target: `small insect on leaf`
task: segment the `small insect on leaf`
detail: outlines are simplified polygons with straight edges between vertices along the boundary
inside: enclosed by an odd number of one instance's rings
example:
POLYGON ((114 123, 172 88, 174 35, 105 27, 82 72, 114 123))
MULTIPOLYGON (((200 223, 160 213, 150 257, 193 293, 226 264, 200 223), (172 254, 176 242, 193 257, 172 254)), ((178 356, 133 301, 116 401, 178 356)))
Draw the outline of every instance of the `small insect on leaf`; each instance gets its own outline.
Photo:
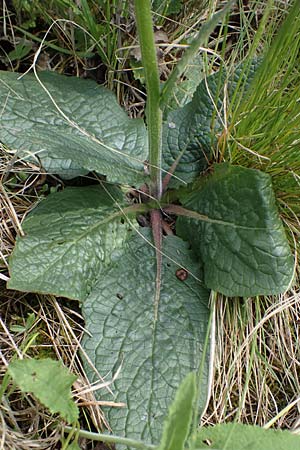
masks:
POLYGON ((186 280, 188 276, 188 272, 185 269, 181 268, 176 271, 176 276, 180 281, 184 281, 186 280))

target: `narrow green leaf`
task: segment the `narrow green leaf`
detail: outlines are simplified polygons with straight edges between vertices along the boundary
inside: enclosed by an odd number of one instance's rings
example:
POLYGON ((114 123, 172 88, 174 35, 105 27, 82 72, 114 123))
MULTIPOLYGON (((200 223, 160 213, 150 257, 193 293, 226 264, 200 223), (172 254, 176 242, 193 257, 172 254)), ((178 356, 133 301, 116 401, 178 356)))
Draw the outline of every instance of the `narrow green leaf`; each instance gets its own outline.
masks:
POLYGON ((198 218, 180 217, 177 222, 177 233, 191 243, 204 265, 204 278, 206 286, 214 290, 229 296, 247 296, 275 294, 285 291, 292 280, 294 263, 287 239, 278 213, 269 175, 256 170, 223 164, 215 166, 215 172, 201 182, 197 190, 182 198, 182 202, 185 207, 200 214, 198 218))
POLYGON ((52 194, 42 201, 26 219, 23 224, 24 237, 18 237, 14 251, 10 259, 10 280, 7 286, 12 289, 34 292, 44 292, 68 297, 73 299, 84 300, 92 289, 98 278, 102 268, 110 264, 112 259, 117 257, 119 250, 130 233, 130 228, 115 202, 119 202, 120 206, 125 206, 119 188, 108 186, 104 189, 99 186, 90 186, 82 188, 66 188, 64 191, 52 194))
POLYGON ((81 446, 80 448, 77 442, 72 442, 71 445, 70 443, 66 449, 67 450, 81 450, 81 446))
POLYGON ((200 449, 205 449, 210 450, 211 448, 221 450, 295 450, 300 448, 300 436, 295 434, 294 436, 290 431, 274 430, 265 430, 262 428, 255 426, 236 424, 220 424, 213 427, 201 428, 198 434, 195 448, 200 449))
POLYGON ((230 0, 225 6, 224 8, 216 12, 207 22, 203 24, 200 30, 187 49, 173 70, 173 71, 168 79, 165 83, 162 90, 161 97, 161 107, 163 111, 165 107, 169 101, 172 96, 173 89, 176 85, 176 82, 184 71, 189 63, 193 60, 199 51, 199 47, 200 47, 205 43, 209 36, 220 21, 222 21, 225 16, 233 5, 234 0, 230 0))
POLYGON ((152 3, 152 7, 154 11, 160 14, 167 16, 175 14, 179 14, 182 8, 182 0, 153 0, 152 3))
POLYGON ((70 178, 93 170, 106 176, 109 181, 120 183, 138 183, 144 180, 143 161, 148 157, 146 129, 141 119, 130 119, 117 103, 113 93, 91 81, 59 75, 55 73, 38 73, 41 81, 52 97, 52 101, 33 75, 27 75, 18 81, 20 74, 0 71, 0 99, 3 106, 0 117, 0 141, 14 150, 18 150, 21 157, 28 158, 43 165, 47 172, 54 173, 70 178))
POLYGON ((68 423, 73 423, 78 419, 79 413, 78 408, 71 397, 71 389, 72 385, 77 378, 75 374, 70 374, 66 367, 61 364, 61 362, 49 359, 42 359, 38 360, 32 359, 24 359, 11 362, 8 368, 10 374, 15 382, 23 392, 34 394, 42 404, 43 403, 53 414, 59 413, 61 417, 65 419, 68 423))
POLYGON ((196 373, 189 373, 181 384, 176 394, 174 402, 172 403, 164 425, 162 440, 157 450, 183 450, 187 438, 189 433, 193 414, 193 407, 196 400, 196 373))
POLYGON ((7 56, 6 59, 7 61, 11 62, 22 59, 29 54, 33 46, 31 42, 27 40, 23 39, 15 46, 14 50, 10 51, 7 56))
MULTIPOLYGON (((181 382, 189 372, 197 370, 200 362, 206 335, 209 313, 208 305, 209 291, 190 274, 184 282, 177 279, 176 272, 181 265, 188 268, 197 278, 202 278, 198 263, 193 260, 186 243, 176 237, 164 238, 163 251, 174 260, 178 261, 179 266, 163 256, 161 296, 158 303, 155 302, 155 293, 156 261, 155 250, 139 236, 135 236, 125 244, 123 253, 115 263, 106 269, 83 305, 83 310, 86 326, 90 334, 85 336, 83 343, 84 350, 101 373, 115 373, 120 369, 119 375, 111 387, 114 397, 101 391, 99 397, 125 403, 125 408, 111 408, 105 411, 113 433, 158 444, 162 429, 163 420, 181 382)), ((206 403, 209 377, 209 354, 205 354, 201 396, 199 406, 201 412, 206 403)), ((87 364, 85 368, 91 382, 98 380, 96 375, 87 364)), ((151 239, 150 230, 144 230, 144 238, 151 239)))
POLYGON ((230 110, 236 109, 238 104, 246 99, 248 95, 250 96, 253 92, 253 86, 251 90, 251 87, 254 79, 261 65, 262 61, 262 57, 254 57, 256 58, 249 59, 241 63, 235 67, 233 73, 229 75, 228 84, 228 90, 229 104, 228 106, 230 110))

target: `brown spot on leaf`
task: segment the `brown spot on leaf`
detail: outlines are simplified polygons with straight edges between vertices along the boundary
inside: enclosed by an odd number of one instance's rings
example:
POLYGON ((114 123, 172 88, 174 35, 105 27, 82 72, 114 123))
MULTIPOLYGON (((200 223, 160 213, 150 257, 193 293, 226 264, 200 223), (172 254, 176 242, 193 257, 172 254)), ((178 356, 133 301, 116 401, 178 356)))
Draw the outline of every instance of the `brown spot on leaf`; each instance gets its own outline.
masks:
POLYGON ((176 276, 180 281, 184 281, 186 280, 188 276, 188 272, 185 269, 181 268, 176 271, 176 276))

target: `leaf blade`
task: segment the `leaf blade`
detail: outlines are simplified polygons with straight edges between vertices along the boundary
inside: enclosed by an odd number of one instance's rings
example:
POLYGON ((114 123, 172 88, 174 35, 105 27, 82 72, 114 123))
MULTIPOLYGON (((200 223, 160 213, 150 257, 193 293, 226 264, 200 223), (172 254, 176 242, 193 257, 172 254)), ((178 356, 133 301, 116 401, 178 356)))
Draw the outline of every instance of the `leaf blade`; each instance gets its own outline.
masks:
MULTIPOLYGON (((220 89, 219 83, 223 84, 225 77, 225 72, 219 71, 201 81, 196 90, 191 101, 182 107, 170 112, 163 124, 163 166, 165 170, 168 170, 181 153, 182 155, 176 168, 175 175, 185 182, 192 182, 207 166, 214 140, 213 135, 215 130, 212 130, 212 124, 216 129, 220 126, 217 121, 213 124, 213 114, 216 107, 221 111, 222 107, 221 97, 216 99, 220 89)), ((178 184, 179 180, 172 179, 172 184, 178 184)))
POLYGON ((224 112, 224 91, 231 102, 230 107, 247 96, 252 81, 261 62, 258 57, 245 62, 235 67, 232 73, 228 73, 224 66, 218 71, 205 78, 199 74, 201 67, 198 61, 198 78, 201 82, 196 83, 195 68, 190 68, 187 74, 189 78, 178 85, 178 90, 186 84, 189 92, 179 95, 179 101, 183 101, 184 105, 169 112, 163 124, 163 165, 166 172, 178 158, 180 158, 175 171, 176 179, 172 179, 171 184, 176 187, 181 184, 193 182, 208 166, 216 140, 224 128, 223 120, 224 112), (189 96, 193 97, 187 102, 189 96))
MULTIPOLYGON (((83 305, 83 314, 92 337, 86 336, 83 341, 84 350, 92 361, 105 372, 110 371, 116 372, 121 368, 120 374, 114 383, 115 400, 127 404, 127 408, 108 410, 107 416, 114 433, 157 443, 164 417, 180 383, 187 373, 197 368, 206 334, 209 313, 208 306, 209 292, 191 276, 183 283, 176 278, 176 265, 166 258, 163 258, 161 295, 157 313, 154 312, 156 262, 154 249, 138 237, 128 242, 124 254, 114 266, 107 269, 91 294, 83 305), (133 293, 132 286, 136 286, 133 293)), ((185 244, 179 238, 167 238, 164 242, 164 252, 186 264, 195 273, 199 275, 199 266, 193 262, 185 244)), ((209 365, 207 354, 203 382, 204 387, 199 405, 202 409, 206 403, 209 365)), ((85 367, 91 382, 98 377, 87 367, 85 367)), ((150 235, 146 233, 145 235, 150 240, 150 235)))
POLYGON ((180 217, 177 222, 177 231, 180 236, 192 242, 197 253, 204 265, 205 284, 210 288, 229 296, 247 296, 276 294, 284 291, 289 285, 293 276, 294 263, 281 221, 279 217, 269 175, 255 170, 225 164, 215 166, 215 173, 205 180, 192 194, 182 198, 184 206, 208 217, 204 221, 180 217))
POLYGON ((73 423, 79 418, 79 411, 77 406, 71 397, 71 389, 72 385, 78 376, 70 373, 59 361, 49 359, 38 359, 40 360, 31 359, 15 360, 10 363, 8 370, 13 379, 23 392, 31 392, 54 414, 58 413, 69 423, 73 423))
POLYGON ((231 424, 219 424, 214 427, 201 428, 198 434, 195 448, 200 449, 207 449, 208 447, 205 441, 209 439, 211 447, 222 450, 234 448, 236 450, 294 450, 300 446, 300 437, 297 435, 293 435, 290 431, 284 430, 266 430, 257 426, 253 426, 240 424, 231 424))
POLYGON ((83 301, 91 290, 99 275, 102 266, 109 264, 114 253, 117 253, 130 233, 128 223, 124 221, 119 209, 115 204, 124 205, 120 189, 113 187, 90 186, 82 188, 66 188, 64 191, 52 194, 39 204, 23 223, 24 237, 18 237, 15 248, 10 259, 10 279, 8 283, 8 288, 26 291, 49 293, 83 301))
POLYGON ((59 75, 55 73, 40 73, 39 78, 49 93, 48 95, 32 75, 28 75, 20 80, 18 73, 1 72, 0 85, 0 98, 4 106, 0 120, 0 138, 3 143, 19 151, 21 157, 34 159, 37 164, 41 161, 46 171, 70 178, 93 170, 106 176, 109 181, 122 183, 138 183, 144 180, 143 162, 147 157, 147 141, 145 125, 141 119, 130 119, 117 103, 113 93, 91 81, 59 75))

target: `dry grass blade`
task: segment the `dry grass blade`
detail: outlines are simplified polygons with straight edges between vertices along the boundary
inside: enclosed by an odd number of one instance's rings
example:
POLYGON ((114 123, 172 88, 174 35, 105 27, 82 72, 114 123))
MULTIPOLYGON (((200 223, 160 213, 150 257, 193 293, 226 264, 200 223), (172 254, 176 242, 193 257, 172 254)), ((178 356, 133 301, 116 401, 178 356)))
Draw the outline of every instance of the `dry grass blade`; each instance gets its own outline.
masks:
MULTIPOLYGON (((206 423, 216 423, 234 419, 246 423, 259 425, 263 426, 291 402, 298 398, 300 390, 300 357, 299 334, 300 309, 299 305, 300 295, 299 289, 276 299, 267 297, 241 300, 229 299, 219 295, 216 309, 217 313, 217 324, 215 374, 215 383, 209 410, 205 420, 206 423)), ((276 425, 282 427, 293 428, 299 419, 299 411, 296 404, 285 415, 280 417, 276 425)))

